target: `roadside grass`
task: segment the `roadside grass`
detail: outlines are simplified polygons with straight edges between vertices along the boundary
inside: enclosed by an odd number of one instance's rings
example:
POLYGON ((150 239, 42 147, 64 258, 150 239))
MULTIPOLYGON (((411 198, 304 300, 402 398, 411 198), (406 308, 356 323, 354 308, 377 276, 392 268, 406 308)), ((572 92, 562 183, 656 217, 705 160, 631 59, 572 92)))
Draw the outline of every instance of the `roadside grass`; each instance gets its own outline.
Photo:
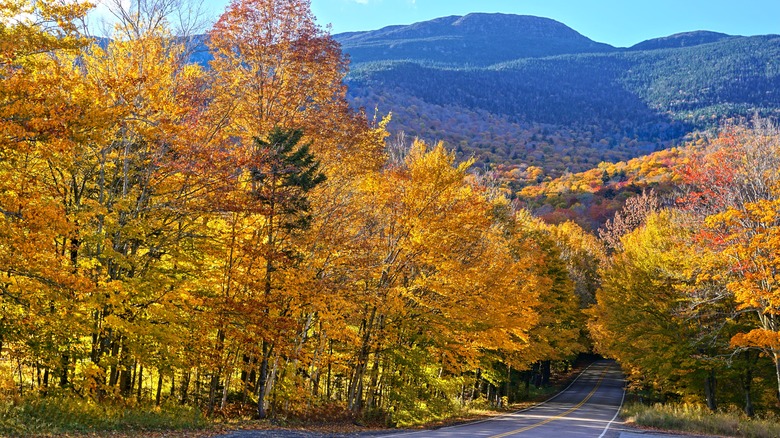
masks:
MULTIPOLYGON (((56 393, 45 397, 0 397, 0 437, 53 437, 126 438, 138 436, 176 438, 206 437, 238 429, 258 430, 285 429, 314 431, 326 434, 342 434, 384 429, 387 425, 381 412, 368 412, 358 419, 339 404, 326 404, 302 417, 280 415, 271 420, 253 420, 243 411, 220 412, 213 418, 207 418, 198 408, 165 402, 159 407, 138 404, 117 400, 98 403, 89 398, 80 398, 73 394, 56 393)), ((437 428, 496 416, 529 407, 550 397, 565 388, 581 368, 558 378, 551 386, 536 388, 533 384, 523 396, 523 401, 496 407, 482 397, 463 406, 453 399, 448 406, 428 406, 421 415, 412 415, 395 422, 395 427, 408 428, 437 428)))
POLYGON ((738 412, 712 412, 700 405, 690 404, 656 404, 648 406, 637 403, 625 404, 621 411, 621 415, 628 423, 643 427, 672 431, 677 431, 701 434, 754 438, 775 438, 780 437, 780 423, 776 417, 758 418, 751 419, 738 412))
POLYGON ((175 405, 166 405, 162 407, 135 406, 121 403, 103 403, 99 405, 89 399, 61 396, 54 396, 45 398, 29 398, 18 400, 0 400, 0 436, 57 436, 69 434, 80 434, 100 432, 125 432, 138 434, 155 431, 192 430, 203 428, 207 423, 197 409, 175 405))

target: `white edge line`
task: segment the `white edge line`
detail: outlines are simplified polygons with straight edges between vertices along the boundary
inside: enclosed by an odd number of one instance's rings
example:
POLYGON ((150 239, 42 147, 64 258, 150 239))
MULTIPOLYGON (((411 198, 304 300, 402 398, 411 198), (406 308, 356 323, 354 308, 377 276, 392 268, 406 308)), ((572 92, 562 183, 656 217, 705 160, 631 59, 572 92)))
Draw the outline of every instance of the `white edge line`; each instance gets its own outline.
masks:
POLYGON ((606 426, 602 433, 600 434, 598 438, 603 438, 609 429, 611 425, 619 415, 621 409, 624 402, 626 391, 626 386, 624 383, 623 392, 623 393, 620 404, 617 410, 617 411, 613 417, 606 426))
MULTIPOLYGON (((589 369, 597 362, 593 362, 580 372, 574 380, 565 388, 548 399, 536 404, 523 409, 498 416, 451 426, 448 426, 433 430, 436 431, 474 425, 502 418, 507 417, 533 409, 543 405, 553 400, 565 392, 589 369)), ((426 430, 417 430, 389 435, 380 435, 386 437, 411 435, 419 433, 426 432, 426 430)), ((429 432, 432 430, 427 430, 429 432)))

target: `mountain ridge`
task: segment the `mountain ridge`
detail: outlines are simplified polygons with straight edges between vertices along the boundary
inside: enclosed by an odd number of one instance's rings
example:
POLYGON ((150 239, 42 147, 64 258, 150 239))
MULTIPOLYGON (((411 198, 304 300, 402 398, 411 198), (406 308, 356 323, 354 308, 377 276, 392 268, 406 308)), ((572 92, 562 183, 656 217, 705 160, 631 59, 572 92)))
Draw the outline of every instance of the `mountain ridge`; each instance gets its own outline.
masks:
POLYGON ((707 31, 686 32, 648 40, 626 49, 600 44, 594 52, 582 48, 595 43, 562 23, 537 17, 488 14, 472 14, 460 17, 453 16, 407 26, 394 26, 378 31, 335 35, 351 58, 351 71, 346 80, 352 105, 394 114, 389 129, 432 141, 442 140, 462 158, 475 156, 479 165, 505 164, 523 169, 529 166, 542 166, 550 177, 591 169, 603 161, 622 161, 678 145, 697 132, 710 129, 729 118, 750 118, 754 113, 772 117, 780 116, 780 37, 770 35, 742 37, 707 31), (476 43, 459 45, 457 53, 439 51, 442 42, 456 33, 463 35, 477 34, 491 22, 513 26, 511 36, 495 25, 490 32, 483 32, 476 43), (551 35, 556 38, 526 38, 507 48, 501 45, 513 35, 551 35), (406 45, 407 51, 390 49, 395 44, 406 45), (457 21, 470 30, 452 29, 457 21), (538 33, 520 25, 540 26, 538 33), (537 45, 528 50, 529 41, 537 45), (415 29, 427 30, 415 35, 415 29))
POLYGON ((701 30, 677 33, 672 35, 645 40, 628 48, 628 50, 652 50, 669 48, 688 47, 716 42, 730 38, 741 37, 723 33, 701 30))
POLYGON ((525 57, 542 57, 560 54, 604 52, 618 50, 610 45, 593 41, 560 22, 550 19, 536 16, 492 13, 473 13, 462 16, 453 15, 406 25, 388 26, 377 30, 336 34, 332 37, 342 45, 342 49, 358 62, 406 59, 456 65, 468 64, 482 66, 525 57))
MULTIPOLYGON (((542 17, 476 13, 404 25, 389 26, 375 31, 352 32, 334 35, 352 62, 346 82, 352 105, 394 115, 388 129, 430 141, 442 140, 462 158, 476 157, 478 166, 508 165, 523 169, 540 166, 552 179, 564 173, 589 170, 600 163, 622 161, 679 145, 696 132, 713 128, 722 120, 759 115, 773 117, 780 116, 780 36, 769 35, 742 37, 707 31, 685 32, 641 42, 629 48, 617 48, 590 40, 562 23, 542 17)), ((204 45, 206 37, 199 37, 192 61, 207 66, 210 55, 204 45)))

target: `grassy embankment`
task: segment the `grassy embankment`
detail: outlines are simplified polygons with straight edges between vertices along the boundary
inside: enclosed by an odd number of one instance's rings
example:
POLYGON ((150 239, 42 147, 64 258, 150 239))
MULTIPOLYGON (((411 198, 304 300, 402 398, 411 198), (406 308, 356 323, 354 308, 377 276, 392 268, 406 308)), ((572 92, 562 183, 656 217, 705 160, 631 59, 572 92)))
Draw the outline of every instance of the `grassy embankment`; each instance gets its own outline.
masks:
MULTIPOLYGON (((306 419, 280 417, 270 421, 256 421, 241 416, 230 418, 223 416, 208 419, 198 408, 167 403, 159 407, 107 402, 99 404, 90 399, 73 396, 54 395, 46 398, 21 398, 0 400, 0 437, 34 436, 41 437, 57 436, 124 437, 138 436, 193 437, 210 436, 222 431, 234 429, 258 429, 281 428, 305 429, 326 432, 354 432, 381 427, 381 423, 368 421, 357 421, 345 412, 331 412, 331 418, 322 418, 316 415, 306 419)), ((398 427, 436 427, 494 416, 531 405, 537 400, 542 400, 557 392, 566 381, 562 381, 557 385, 545 388, 531 388, 528 401, 500 409, 492 407, 480 399, 470 405, 436 418, 430 417, 423 419, 417 424, 403 424, 398 427)))
POLYGON ((149 436, 154 431, 190 431, 203 429, 208 423, 197 409, 179 406, 151 407, 142 407, 112 403, 98 404, 89 399, 82 399, 74 396, 64 397, 54 397, 10 400, 0 400, 0 436, 61 436, 71 434, 78 435, 99 432, 103 432, 107 435, 117 432, 124 432, 130 436, 142 434, 149 436))
POLYGON ((729 412, 712 412, 700 405, 686 404, 665 405, 657 404, 648 406, 637 403, 632 403, 624 406, 620 414, 629 425, 671 431, 677 431, 700 434, 756 438, 775 438, 780 437, 780 419, 773 415, 751 419, 737 411, 729 412))
MULTIPOLYGON (((118 401, 98 403, 88 397, 81 398, 69 392, 68 394, 51 394, 47 397, 0 397, 0 436, 27 436, 47 437, 51 436, 98 437, 164 436, 169 437, 204 437, 235 429, 256 429, 289 428, 338 433, 363 431, 382 427, 381 421, 373 421, 369 418, 357 419, 341 408, 332 406, 321 409, 306 418, 299 418, 280 416, 269 421, 257 421, 239 413, 219 414, 212 418, 206 417, 199 408, 164 402, 160 407, 118 401)), ((567 386, 570 382, 587 363, 581 364, 565 376, 559 375, 550 387, 530 387, 525 401, 498 408, 492 406, 483 399, 479 399, 466 406, 436 415, 420 416, 411 421, 396 426, 405 428, 416 427, 437 427, 485 418, 528 407, 553 395, 567 386)))

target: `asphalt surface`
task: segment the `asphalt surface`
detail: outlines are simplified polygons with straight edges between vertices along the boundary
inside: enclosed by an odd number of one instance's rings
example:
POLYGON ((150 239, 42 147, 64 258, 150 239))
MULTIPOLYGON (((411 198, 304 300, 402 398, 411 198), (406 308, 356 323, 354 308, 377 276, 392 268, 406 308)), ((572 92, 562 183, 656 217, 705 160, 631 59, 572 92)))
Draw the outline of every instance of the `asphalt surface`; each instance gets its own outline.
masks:
POLYGON ((618 437, 620 432, 615 430, 610 433, 610 428, 622 403, 624 382, 619 366, 613 361, 602 360, 594 363, 579 376, 568 388, 551 399, 529 409, 482 421, 428 431, 387 435, 397 437, 474 437, 495 438, 518 437, 560 438, 564 437, 581 438, 618 437))
POLYGON ((401 431, 332 435, 298 431, 245 431, 224 435, 223 438, 251 438, 274 437, 284 438, 349 437, 438 438, 447 437, 501 438, 516 437, 557 438, 624 438, 677 437, 677 436, 638 430, 624 427, 616 417, 624 398, 624 379, 619 367, 614 361, 602 360, 592 364, 566 389, 552 398, 531 408, 485 420, 432 430, 416 431, 401 431))

